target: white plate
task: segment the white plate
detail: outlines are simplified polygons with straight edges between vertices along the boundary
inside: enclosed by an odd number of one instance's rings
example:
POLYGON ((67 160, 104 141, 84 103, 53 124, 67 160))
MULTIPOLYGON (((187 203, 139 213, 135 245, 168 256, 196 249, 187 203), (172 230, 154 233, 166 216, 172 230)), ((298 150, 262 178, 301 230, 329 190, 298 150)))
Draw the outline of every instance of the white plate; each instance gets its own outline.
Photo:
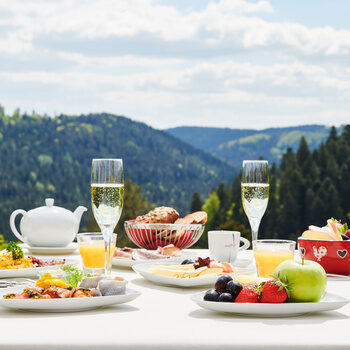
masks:
POLYGON ((29 254, 53 255, 65 255, 74 253, 77 249, 78 248, 78 244, 73 242, 68 245, 69 246, 63 247, 37 247, 29 246, 28 244, 24 243, 19 244, 19 246, 23 249, 27 250, 29 254))
POLYGON ((193 252, 187 251, 182 251, 182 255, 179 257, 166 258, 164 259, 138 260, 120 259, 113 257, 112 260, 112 265, 116 267, 127 267, 131 268, 133 266, 137 264, 142 264, 150 262, 160 262, 165 263, 163 262, 180 263, 185 259, 196 258, 197 254, 193 252))
POLYGON ((265 303, 232 303, 218 302, 204 301, 203 299, 205 292, 201 292, 191 296, 191 299, 202 308, 218 312, 230 313, 236 315, 240 315, 258 317, 285 317, 296 316, 308 313, 316 312, 329 311, 338 309, 350 302, 350 299, 331 293, 327 292, 320 302, 292 303, 271 304, 265 303))
POLYGON ((22 292, 24 286, 20 287, 18 286, 4 289, 0 291, 0 306, 7 308, 39 312, 68 312, 88 310, 110 305, 127 303, 138 297, 141 293, 132 289, 126 289, 126 294, 122 295, 81 298, 46 299, 3 299, 2 296, 6 294, 22 292))
MULTIPOLYGON (((148 272, 149 268, 154 265, 158 264, 163 265, 173 265, 167 261, 165 262, 160 262, 151 262, 140 264, 135 265, 131 268, 136 272, 146 279, 157 284, 167 285, 179 287, 198 287, 202 286, 213 285, 216 281, 219 276, 196 277, 192 278, 180 278, 164 276, 148 272)), ((252 271, 244 270, 240 270, 237 274, 248 274, 252 271)), ((233 274, 228 274, 233 276, 235 274, 231 273, 233 274)))
MULTIPOLYGON (((24 268, 18 269, 0 269, 0 278, 6 278, 27 277, 31 277, 36 276, 41 273, 47 271, 58 269, 64 265, 71 264, 76 264, 79 262, 74 260, 69 259, 65 259, 65 264, 45 266, 43 267, 24 268)), ((58 258, 57 259, 51 258, 47 258, 43 259, 40 259, 44 261, 46 260, 50 261, 51 260, 62 260, 58 258)))

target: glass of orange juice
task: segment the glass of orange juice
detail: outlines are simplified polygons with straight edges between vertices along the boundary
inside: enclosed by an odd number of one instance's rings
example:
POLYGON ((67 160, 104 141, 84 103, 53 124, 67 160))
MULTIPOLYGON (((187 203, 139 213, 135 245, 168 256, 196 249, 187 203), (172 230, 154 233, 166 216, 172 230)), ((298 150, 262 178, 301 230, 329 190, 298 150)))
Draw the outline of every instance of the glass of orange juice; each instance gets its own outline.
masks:
MULTIPOLYGON (((84 271, 87 274, 104 274, 105 270, 106 257, 105 250, 105 242, 104 237, 102 233, 79 233, 77 236, 79 251, 82 259, 84 271)), ((108 250, 111 252, 108 258, 111 260, 115 251, 117 235, 113 234, 112 236, 110 249, 108 250)))
POLYGON ((296 242, 288 240, 280 240, 265 239, 253 241, 253 248, 254 254, 257 270, 258 276, 263 277, 269 277, 273 275, 278 265, 282 262, 286 260, 294 259, 294 253, 296 245, 296 242))

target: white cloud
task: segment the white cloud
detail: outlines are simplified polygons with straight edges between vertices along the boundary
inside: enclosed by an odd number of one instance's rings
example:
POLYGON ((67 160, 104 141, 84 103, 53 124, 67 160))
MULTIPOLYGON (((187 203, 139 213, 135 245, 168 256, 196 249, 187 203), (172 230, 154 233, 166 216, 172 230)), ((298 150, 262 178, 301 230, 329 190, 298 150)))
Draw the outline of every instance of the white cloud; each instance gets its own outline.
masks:
MULTIPOLYGON (((185 43, 189 41, 200 42, 195 45, 203 46, 209 51, 225 47, 230 51, 240 49, 277 51, 290 55, 350 56, 350 31, 342 30, 336 30, 330 27, 316 28, 311 29, 296 23, 280 22, 270 22, 250 15, 272 12, 272 7, 268 1, 249 2, 241 0, 224 0, 209 3, 203 10, 182 13, 173 6, 162 5, 160 1, 144 0, 103 0, 95 1, 85 0, 75 1, 63 0, 53 1, 3 0, 0 4, 0 9, 8 11, 13 15, 1 19, 0 24, 14 28, 10 36, 4 39, 10 46, 16 41, 13 52, 27 51, 33 46, 33 42, 43 36, 62 37, 62 41, 69 36, 77 39, 129 38, 131 41, 134 36, 145 34, 161 41, 170 42, 178 41, 185 43)), ((1 48, 2 53, 7 51, 6 45, 1 48)))
POLYGON ((350 72, 347 63, 350 58, 350 31, 325 27, 311 28, 298 23, 271 21, 265 18, 275 10, 268 1, 221 0, 208 2, 202 9, 182 11, 174 5, 165 5, 159 0, 55 0, 1 0, 0 5, 0 102, 9 108, 19 107, 44 113, 77 113, 104 110, 137 118, 158 127, 186 124, 198 124, 232 126, 264 126, 267 122, 293 124, 306 121, 325 122, 332 116, 342 121, 350 114, 350 72))

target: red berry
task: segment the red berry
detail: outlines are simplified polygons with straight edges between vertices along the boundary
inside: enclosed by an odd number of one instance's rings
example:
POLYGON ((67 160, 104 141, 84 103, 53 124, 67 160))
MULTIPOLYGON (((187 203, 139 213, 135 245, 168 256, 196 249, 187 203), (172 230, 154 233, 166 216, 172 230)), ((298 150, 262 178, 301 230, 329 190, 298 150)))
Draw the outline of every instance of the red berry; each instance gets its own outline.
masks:
POLYGON ((283 303, 287 298, 287 294, 285 286, 282 285, 277 282, 279 281, 269 280, 264 284, 261 293, 260 303, 283 303))
POLYGON ((259 298, 259 294, 256 289, 257 288, 249 287, 244 287, 238 295, 235 300, 236 303, 258 303, 259 298))
POLYGON ((350 238, 350 229, 348 229, 345 234, 347 236, 350 238))

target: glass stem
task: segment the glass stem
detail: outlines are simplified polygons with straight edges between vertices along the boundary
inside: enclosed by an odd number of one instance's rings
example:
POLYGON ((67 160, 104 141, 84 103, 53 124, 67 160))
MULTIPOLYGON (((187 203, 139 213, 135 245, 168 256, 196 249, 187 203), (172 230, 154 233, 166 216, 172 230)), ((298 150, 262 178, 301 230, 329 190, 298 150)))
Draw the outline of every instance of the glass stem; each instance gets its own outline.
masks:
POLYGON ((261 219, 253 218, 249 218, 249 220, 252 232, 252 241, 256 241, 258 238, 258 231, 261 219))
POLYGON ((112 237, 113 233, 111 229, 107 227, 102 232, 104 237, 105 245, 105 276, 108 278, 112 277, 111 276, 111 267, 112 261, 111 257, 112 252, 111 251, 112 241, 112 237))

